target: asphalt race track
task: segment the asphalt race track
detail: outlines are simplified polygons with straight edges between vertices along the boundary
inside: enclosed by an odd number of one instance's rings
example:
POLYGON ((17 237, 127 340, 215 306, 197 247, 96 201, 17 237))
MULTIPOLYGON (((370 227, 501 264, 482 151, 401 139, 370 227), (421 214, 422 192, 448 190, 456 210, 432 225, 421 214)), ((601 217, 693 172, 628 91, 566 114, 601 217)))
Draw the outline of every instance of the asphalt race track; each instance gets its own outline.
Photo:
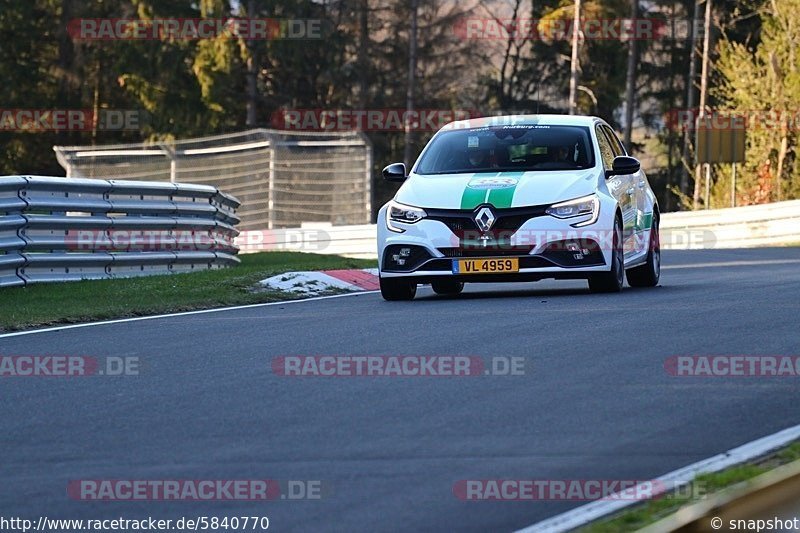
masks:
POLYGON ((64 378, 0 378, 0 514, 5 516, 100 519, 105 518, 268 516, 275 531, 511 531, 572 508, 581 502, 463 502, 453 495, 454 482, 465 479, 649 479, 800 422, 800 378, 692 378, 668 376, 663 365, 672 355, 800 355, 800 248, 770 249, 665 252, 661 286, 609 295, 590 295, 585 282, 566 281, 508 285, 471 285, 459 299, 440 298, 424 287, 414 302, 386 303, 375 293, 316 301, 69 329, 0 339, 1 355, 66 355, 140 357, 140 376, 64 378), (77 501, 67 497, 67 482, 80 479, 242 479, 321 480, 327 488, 322 500, 250 502, 128 502, 77 501), (275 376, 270 363, 278 355, 457 355, 525 357, 526 375, 506 377, 397 378, 393 377, 301 378, 275 376))

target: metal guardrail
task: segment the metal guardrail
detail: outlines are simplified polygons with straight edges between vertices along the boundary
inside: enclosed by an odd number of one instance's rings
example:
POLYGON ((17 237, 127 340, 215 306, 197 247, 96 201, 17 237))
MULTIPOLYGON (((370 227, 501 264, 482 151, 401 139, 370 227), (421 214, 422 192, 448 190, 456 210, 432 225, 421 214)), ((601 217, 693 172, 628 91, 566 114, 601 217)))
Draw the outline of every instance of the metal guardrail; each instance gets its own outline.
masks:
POLYGON ((795 527, 778 527, 776 519, 788 523, 800 518, 800 461, 795 461, 763 474, 757 477, 728 488, 697 503, 687 506, 651 525, 639 531, 643 533, 663 533, 672 532, 693 533, 734 530, 763 530, 792 531, 795 527), (767 526, 767 521, 772 521, 772 526, 767 526))
POLYGON ((742 248, 762 246, 776 246, 800 243, 800 199, 773 203, 740 207, 697 211, 688 211, 664 214, 662 218, 661 231, 668 230, 674 234, 686 233, 691 239, 686 247, 717 248, 742 248))
MULTIPOLYGON (((776 246, 800 243, 800 199, 769 204, 704 211, 666 213, 661 216, 660 232, 662 249, 672 250, 691 249, 729 249, 762 246, 776 246)), ((331 226, 309 225, 302 228, 273 231, 245 231, 235 240, 244 253, 277 250, 298 251, 341 255, 360 258, 377 258, 376 225, 331 226)))
POLYGON ((238 235, 236 210, 241 203, 235 198, 207 185, 27 176, 0 177, 0 287, 46 282, 115 278, 185 272, 229 266, 239 263, 234 239, 238 235))

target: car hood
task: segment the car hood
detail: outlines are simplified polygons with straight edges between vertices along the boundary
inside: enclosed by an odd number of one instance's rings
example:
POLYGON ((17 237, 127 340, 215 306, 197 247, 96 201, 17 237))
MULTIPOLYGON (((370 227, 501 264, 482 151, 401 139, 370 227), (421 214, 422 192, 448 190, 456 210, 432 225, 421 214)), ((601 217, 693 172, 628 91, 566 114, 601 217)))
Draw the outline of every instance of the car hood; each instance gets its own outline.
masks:
POLYGON ((425 208, 454 209, 473 209, 479 205, 490 204, 496 208, 517 207, 550 204, 587 195, 596 191, 598 183, 598 170, 594 168, 580 171, 545 171, 472 173, 433 175, 422 175, 412 174, 397 193, 395 200, 404 204, 425 208))

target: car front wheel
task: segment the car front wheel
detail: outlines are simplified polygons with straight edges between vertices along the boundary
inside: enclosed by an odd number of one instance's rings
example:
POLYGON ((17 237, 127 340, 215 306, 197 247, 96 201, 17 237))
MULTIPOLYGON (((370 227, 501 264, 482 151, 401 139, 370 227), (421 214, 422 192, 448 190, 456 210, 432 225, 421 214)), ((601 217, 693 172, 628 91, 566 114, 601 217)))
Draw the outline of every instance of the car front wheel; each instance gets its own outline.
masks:
POLYGON ((417 286, 415 282, 400 278, 385 278, 381 277, 379 280, 381 294, 384 299, 388 301, 404 301, 413 300, 416 294, 417 286))
POLYGON ((653 287, 658 284, 660 277, 661 258, 659 237, 658 218, 654 217, 651 231, 648 256, 645 264, 627 271, 627 278, 628 282, 631 287, 653 287))
POLYGON ((588 282, 591 292, 602 293, 620 292, 623 288, 625 275, 624 264, 624 253, 622 243, 622 222, 618 215, 615 219, 613 239, 611 266, 610 271, 593 274, 589 277, 588 282))

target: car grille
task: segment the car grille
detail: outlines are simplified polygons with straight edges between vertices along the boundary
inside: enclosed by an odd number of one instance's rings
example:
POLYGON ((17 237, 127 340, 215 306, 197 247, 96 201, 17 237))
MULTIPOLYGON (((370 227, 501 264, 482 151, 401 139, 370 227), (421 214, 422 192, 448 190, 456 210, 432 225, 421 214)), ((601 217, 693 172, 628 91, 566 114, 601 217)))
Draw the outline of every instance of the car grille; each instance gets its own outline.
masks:
POLYGON ((471 248, 460 247, 438 248, 438 251, 448 258, 489 257, 499 257, 527 255, 532 251, 533 246, 506 246, 502 247, 469 247, 471 248))
POLYGON ((496 219, 490 231, 486 232, 481 232, 475 223, 474 218, 477 211, 486 206, 482 205, 473 210, 446 210, 426 209, 427 219, 441 221, 456 235, 462 240, 466 234, 485 235, 496 241, 506 240, 526 222, 532 218, 546 215, 547 206, 539 206, 516 208, 497 209, 492 207, 496 219))

